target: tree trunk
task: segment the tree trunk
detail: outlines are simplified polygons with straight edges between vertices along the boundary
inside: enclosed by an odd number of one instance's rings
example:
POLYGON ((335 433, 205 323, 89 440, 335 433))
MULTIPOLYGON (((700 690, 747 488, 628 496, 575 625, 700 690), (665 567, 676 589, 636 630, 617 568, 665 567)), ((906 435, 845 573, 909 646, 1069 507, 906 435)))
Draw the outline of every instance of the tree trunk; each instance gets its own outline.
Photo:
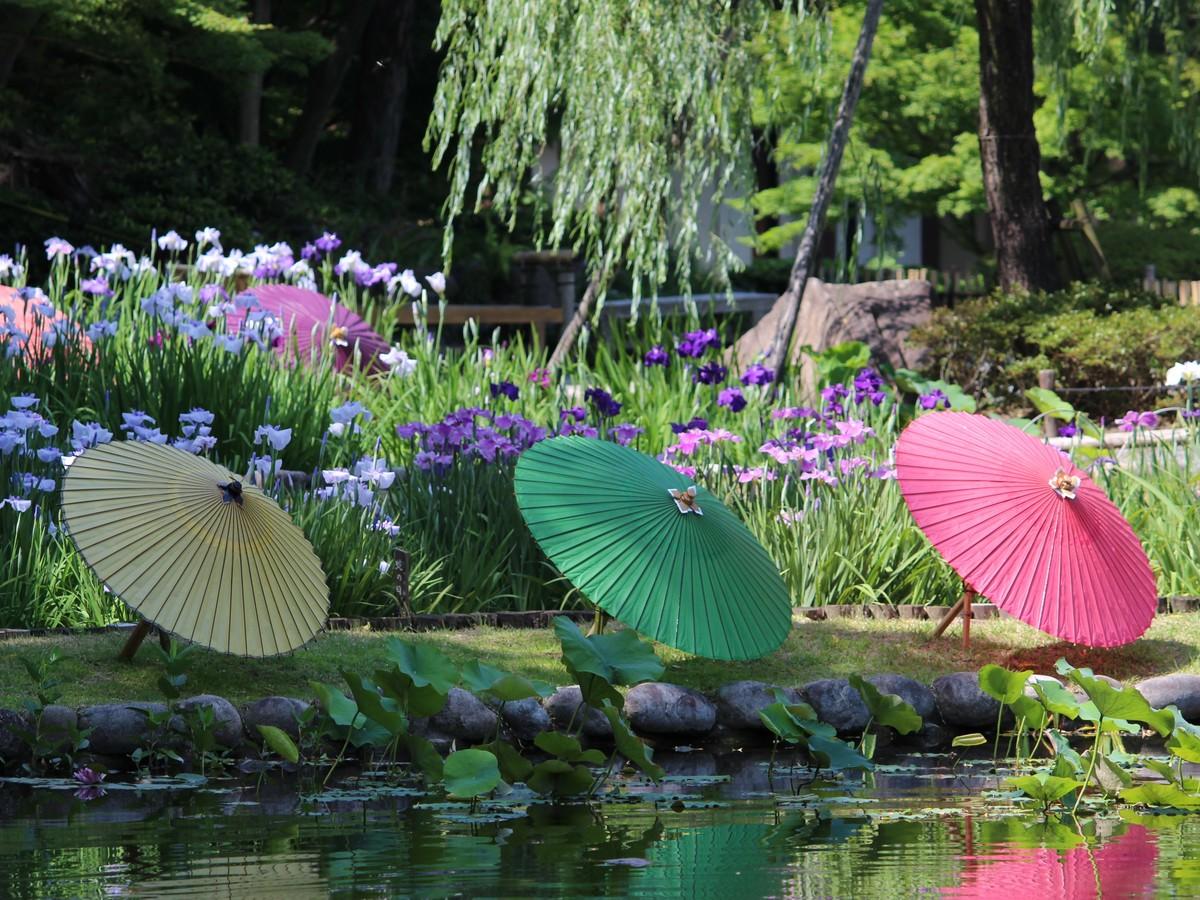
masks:
POLYGON ((1032 0, 975 0, 980 51, 980 101, 979 136, 982 171, 995 248, 999 286, 1005 290, 1051 290, 1059 286, 1059 276, 1050 242, 1052 228, 1039 181, 1040 153, 1034 126, 1035 100, 1033 90, 1034 69, 1032 0))
POLYGON ((554 350, 548 362, 548 367, 552 370, 557 369, 567 357, 590 314, 592 306, 600 290, 600 286, 604 279, 604 272, 600 271, 593 275, 572 317, 565 325, 554 350))
POLYGON ((334 40, 334 50, 328 57, 314 67, 310 73, 306 100, 303 111, 290 140, 285 162, 296 174, 305 175, 311 170, 317 144, 331 114, 341 86, 362 41, 365 30, 375 5, 375 0, 357 0, 348 5, 348 12, 334 40))
MULTIPOLYGON (((257 147, 260 143, 261 108, 265 71, 248 72, 244 77, 242 89, 239 96, 239 143, 245 146, 257 147)), ((271 19, 270 0, 254 0, 251 21, 256 24, 269 24, 271 19)))
POLYGON ((790 360, 790 348, 805 285, 814 267, 818 242, 822 232, 865 74, 883 5, 883 0, 869 0, 826 151, 820 165, 816 190, 806 225, 799 244, 786 291, 775 304, 768 316, 739 339, 736 350, 740 361, 745 365, 766 350, 780 381, 790 360), (773 334, 769 330, 774 322, 778 322, 773 334))
MULTIPOLYGON (((752 134, 752 158, 755 180, 755 190, 759 192, 779 187, 779 172, 774 159, 775 145, 774 135, 770 132, 756 127, 752 134)), ((774 215, 757 217, 754 224, 756 233, 760 235, 779 225, 779 217, 774 215)), ((756 249, 755 256, 759 255, 756 249)))
POLYGON ((411 37, 415 0, 380 0, 367 29, 354 119, 351 130, 356 166, 366 190, 381 197, 389 192, 394 181, 411 57, 411 37))
POLYGON ((23 6, 14 7, 6 4, 0 8, 0 21, 3 25, 0 35, 0 89, 6 86, 16 62, 25 44, 42 16, 41 10, 23 6))

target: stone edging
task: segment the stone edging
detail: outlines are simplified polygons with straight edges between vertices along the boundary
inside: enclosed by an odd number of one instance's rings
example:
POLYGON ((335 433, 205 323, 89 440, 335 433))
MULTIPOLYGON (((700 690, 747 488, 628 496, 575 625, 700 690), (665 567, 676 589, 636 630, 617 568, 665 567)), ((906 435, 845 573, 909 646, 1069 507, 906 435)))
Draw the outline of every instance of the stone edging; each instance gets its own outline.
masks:
MULTIPOLYGON (((774 701, 774 687, 760 682, 742 681, 729 684, 710 695, 683 686, 662 682, 645 683, 629 689, 623 708, 633 730, 655 748, 670 749, 680 745, 726 749, 770 744, 771 736, 758 718, 758 711, 774 701)), ((541 731, 569 726, 582 702, 578 685, 562 686, 542 702, 532 699, 506 704, 499 710, 461 688, 452 688, 442 711, 427 719, 413 719, 411 728, 446 753, 451 747, 486 742, 496 734, 498 714, 502 719, 502 734, 528 744, 541 731)), ((884 674, 867 677, 880 691, 900 695, 924 718, 918 733, 901 737, 884 728, 878 746, 893 742, 925 751, 946 748, 956 734, 993 731, 1001 711, 998 702, 980 690, 976 671, 942 675, 928 686, 907 676, 884 674)), ((129 755, 149 741, 147 716, 137 710, 166 712, 165 704, 137 701, 84 707, 50 706, 43 715, 42 734, 49 742, 64 741, 77 728, 91 728, 89 752, 79 762, 97 762, 111 769, 130 768, 129 755)), ((266 697, 239 708, 216 695, 199 695, 180 702, 179 707, 209 706, 214 711, 214 735, 220 745, 241 754, 261 745, 256 725, 273 725, 297 737, 296 716, 308 708, 308 701, 284 697, 266 697)), ((834 726, 843 737, 854 737, 868 725, 869 713, 857 691, 843 678, 828 678, 783 690, 789 700, 808 702, 822 720, 834 726)), ((1200 720, 1200 675, 1175 674, 1150 678, 1137 686, 1156 709, 1174 704, 1187 719, 1200 720)), ((10 765, 23 761, 29 753, 15 731, 30 724, 26 713, 0 709, 0 756, 10 765)), ((583 710, 583 737, 595 744, 611 743, 611 727, 597 709, 583 710)), ((177 716, 159 741, 186 753, 185 727, 177 716)))
MULTIPOLYGON (((580 624, 591 621, 595 613, 589 610, 534 610, 519 611, 449 614, 416 614, 408 616, 362 618, 331 618, 327 620, 326 631, 339 631, 366 628, 375 631, 402 631, 419 632, 441 630, 462 630, 482 626, 508 628, 544 628, 550 626, 556 617, 565 616, 580 624)), ((951 607, 942 605, 894 605, 883 603, 828 605, 816 607, 795 607, 795 613, 816 621, 844 618, 939 620, 951 607)), ((135 627, 133 623, 118 623, 112 625, 83 628, 11 629, 0 628, 0 640, 34 636, 91 634, 113 631, 125 632, 135 627)), ((1159 597, 1158 614, 1200 612, 1200 596, 1159 597)), ((972 603, 973 619, 1006 618, 1006 614, 987 602, 972 603)))

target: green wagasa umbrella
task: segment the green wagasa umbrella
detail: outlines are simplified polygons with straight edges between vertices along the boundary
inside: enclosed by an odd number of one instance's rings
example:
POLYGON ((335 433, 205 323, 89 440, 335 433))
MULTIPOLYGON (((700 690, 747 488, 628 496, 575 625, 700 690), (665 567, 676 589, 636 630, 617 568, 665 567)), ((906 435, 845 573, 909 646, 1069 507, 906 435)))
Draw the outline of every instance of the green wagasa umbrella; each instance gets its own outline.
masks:
POLYGON ((569 435, 538 443, 521 455, 516 468, 515 487, 519 507, 536 541, 564 575, 601 609, 627 625, 671 647, 715 659, 755 659, 773 651, 784 641, 791 627, 790 595, 774 563, 743 523, 703 487, 694 485, 686 476, 652 458, 618 444, 569 435))

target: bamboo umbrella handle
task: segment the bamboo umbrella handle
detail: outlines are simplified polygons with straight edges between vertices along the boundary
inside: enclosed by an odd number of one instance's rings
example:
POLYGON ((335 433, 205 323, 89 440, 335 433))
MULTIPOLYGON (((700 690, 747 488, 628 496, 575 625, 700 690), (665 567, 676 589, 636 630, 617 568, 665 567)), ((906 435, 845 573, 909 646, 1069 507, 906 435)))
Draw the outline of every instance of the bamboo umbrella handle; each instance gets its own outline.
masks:
POLYGON ((119 658, 125 661, 131 661, 145 638, 149 633, 152 626, 149 621, 142 619, 137 625, 128 638, 119 655, 119 658))
POLYGON ((942 619, 935 630, 933 637, 936 638, 942 635, 952 622, 956 616, 960 613, 964 604, 965 595, 956 602, 942 619))

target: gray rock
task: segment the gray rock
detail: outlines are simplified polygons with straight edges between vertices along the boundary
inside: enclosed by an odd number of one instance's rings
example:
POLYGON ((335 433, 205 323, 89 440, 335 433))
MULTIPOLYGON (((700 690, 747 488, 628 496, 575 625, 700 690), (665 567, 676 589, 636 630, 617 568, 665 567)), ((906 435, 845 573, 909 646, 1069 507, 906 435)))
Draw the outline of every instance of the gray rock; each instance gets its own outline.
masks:
MULTIPOLYGON (((564 730, 569 728, 574 719, 574 727, 578 728, 577 711, 582 704, 582 694, 578 685, 568 685, 560 688, 543 701, 543 706, 555 726, 564 730)), ((612 731, 610 723, 600 710, 593 707, 589 707, 578 713, 583 717, 583 734, 588 738, 612 740, 612 731)))
POLYGON ((411 734, 426 739, 441 753, 445 755, 453 751, 456 747, 455 738, 432 727, 428 717, 420 717, 409 720, 409 730, 411 734))
POLYGON ((244 707, 241 713, 245 736, 255 744, 261 744, 262 738, 257 725, 275 726, 287 734, 294 740, 299 738, 297 718, 309 708, 309 704, 303 700, 279 696, 270 696, 258 700, 244 707))
MULTIPOLYGON (((231 749, 239 748, 243 742, 243 722, 237 709, 226 699, 216 695, 202 694, 185 699, 178 704, 177 709, 184 714, 201 707, 210 707, 213 711, 213 736, 220 746, 231 749)), ((176 733, 187 734, 187 726, 182 715, 172 717, 171 727, 176 733)))
POLYGON ((995 727, 1000 710, 999 702, 982 691, 979 686, 977 672, 958 672, 942 676, 934 680, 931 688, 941 716, 946 725, 976 728, 995 727))
POLYGON ((10 764, 27 761, 30 756, 30 748, 18 733, 18 729, 28 730, 30 725, 29 719, 24 713, 6 709, 0 709, 0 761, 10 764))
POLYGON ((1191 722, 1200 722, 1200 675, 1172 674, 1147 679, 1137 684, 1137 688, 1152 706, 1160 709, 1170 705, 1175 705, 1183 716, 1191 722))
POLYGON ((679 735, 700 735, 711 731, 717 720, 717 708, 709 699, 699 692, 682 686, 662 682, 640 684, 630 689, 625 700, 624 711, 634 731, 652 734, 679 735))
MULTIPOLYGON (((775 702, 774 692, 777 688, 762 682, 747 680, 728 684, 719 689, 716 696, 717 716, 718 723, 727 728, 754 731, 767 731, 758 714, 761 710, 775 702)), ((782 690, 790 703, 806 702, 804 696, 798 689, 786 688, 782 690)))
POLYGON ((1034 699, 1039 699, 1034 687, 1035 683, 1040 682, 1047 685, 1052 683, 1062 687, 1063 683, 1058 679, 1052 676, 1038 674, 1034 673, 1026 683, 1024 690, 1024 695, 1034 699))
POLYGON ((870 717, 868 709, 858 692, 852 687, 846 679, 823 679, 805 684, 802 690, 821 721, 833 726, 841 734, 859 734, 866 727, 870 717))
POLYGON ((551 718, 538 699, 531 697, 516 701, 507 702, 499 707, 501 717, 512 735, 521 741, 530 742, 541 732, 551 729, 551 718))
POLYGON ((97 754, 127 756, 140 747, 145 747, 152 735, 152 729, 144 712, 166 713, 167 708, 164 704, 138 701, 124 704, 108 704, 86 707, 79 711, 79 728, 92 729, 89 735, 90 749, 97 754))
POLYGON ((941 725, 932 721, 925 721, 920 729, 913 734, 900 738, 905 744, 912 745, 923 751, 939 750, 950 745, 953 739, 951 732, 941 725))
POLYGON ((469 692, 460 688, 451 688, 445 705, 440 711, 430 718, 430 729, 443 733, 461 741, 480 742, 488 741, 495 735, 497 727, 497 715, 479 699, 469 692))
POLYGON ((936 702, 933 694, 928 687, 912 678, 896 674, 883 674, 869 677, 865 679, 884 693, 895 694, 913 707, 923 720, 929 720, 936 715, 936 702))
POLYGON ((44 708, 41 720, 41 731, 43 739, 58 750, 70 750, 72 742, 72 733, 78 729, 78 716, 76 710, 72 707, 60 705, 51 705, 44 708))

